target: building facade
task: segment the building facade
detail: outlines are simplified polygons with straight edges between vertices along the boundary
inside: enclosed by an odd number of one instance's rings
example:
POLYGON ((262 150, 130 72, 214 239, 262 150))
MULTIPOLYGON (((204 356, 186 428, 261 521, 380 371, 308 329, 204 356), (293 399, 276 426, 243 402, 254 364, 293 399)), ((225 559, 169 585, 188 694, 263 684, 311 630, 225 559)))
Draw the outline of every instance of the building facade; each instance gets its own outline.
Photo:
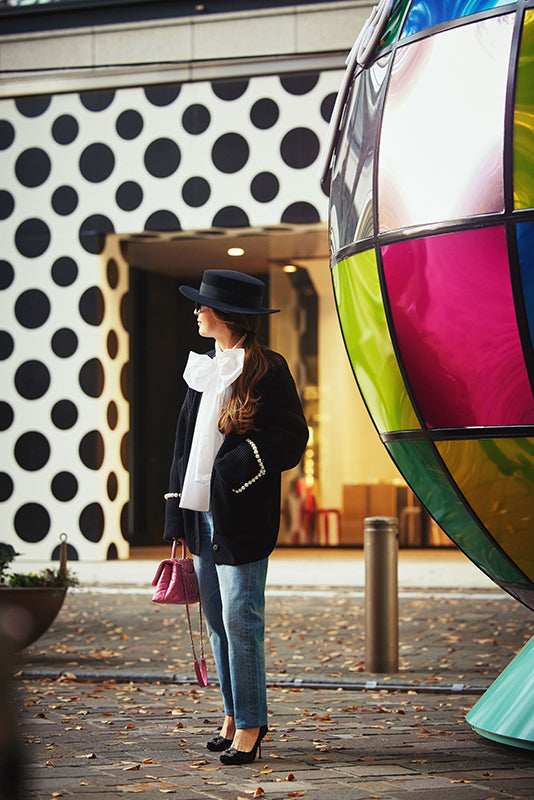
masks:
MULTIPOLYGON (((295 489, 301 480, 315 487, 314 505, 340 512, 345 486, 386 481, 395 493, 396 471, 382 452, 354 387, 337 328, 328 267, 327 199, 318 182, 317 167, 345 57, 370 10, 368 3, 344 2, 185 16, 177 18, 32 31, 16 30, 0 37, 0 207, 2 252, 0 256, 1 459, 0 488, 5 540, 30 559, 56 558, 60 533, 68 535, 71 559, 128 558, 129 546, 159 542, 162 502, 180 393, 181 364, 193 342, 188 309, 179 304, 178 283, 197 281, 205 267, 217 266, 257 273, 267 281, 271 302, 285 309, 265 334, 272 346, 286 354, 301 390, 313 435, 304 465, 286 479, 283 533, 287 542, 299 542, 295 489), (358 443, 359 456, 338 446, 342 436, 358 443), (241 259, 226 254, 232 245, 244 251, 241 259)), ((337 527, 332 542, 342 544, 337 527)), ((309 545, 318 531, 307 531, 309 545)))

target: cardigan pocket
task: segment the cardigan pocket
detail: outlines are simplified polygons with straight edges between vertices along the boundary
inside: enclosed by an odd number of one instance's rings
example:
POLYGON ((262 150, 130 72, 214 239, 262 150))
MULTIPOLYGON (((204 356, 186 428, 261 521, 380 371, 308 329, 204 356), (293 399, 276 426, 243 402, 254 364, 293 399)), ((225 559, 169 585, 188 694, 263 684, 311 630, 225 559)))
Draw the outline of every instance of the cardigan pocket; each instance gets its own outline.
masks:
POLYGON ((254 481, 237 491, 227 485, 215 470, 212 478, 211 507, 215 528, 221 535, 229 537, 240 534, 261 531, 271 531, 274 523, 278 528, 279 520, 279 476, 263 475, 260 480, 254 481))

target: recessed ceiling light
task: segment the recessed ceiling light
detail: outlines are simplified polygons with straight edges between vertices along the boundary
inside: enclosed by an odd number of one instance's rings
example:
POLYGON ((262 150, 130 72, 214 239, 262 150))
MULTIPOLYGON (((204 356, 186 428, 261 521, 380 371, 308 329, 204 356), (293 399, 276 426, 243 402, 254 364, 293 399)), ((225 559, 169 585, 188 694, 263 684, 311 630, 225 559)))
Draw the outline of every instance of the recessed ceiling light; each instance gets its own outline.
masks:
POLYGON ((240 256, 244 255, 244 249, 239 247, 232 247, 227 250, 227 254, 230 256, 240 256))
POLYGON ((294 265, 290 264, 288 264, 283 267, 283 271, 287 273, 294 273, 296 272, 298 268, 294 265))

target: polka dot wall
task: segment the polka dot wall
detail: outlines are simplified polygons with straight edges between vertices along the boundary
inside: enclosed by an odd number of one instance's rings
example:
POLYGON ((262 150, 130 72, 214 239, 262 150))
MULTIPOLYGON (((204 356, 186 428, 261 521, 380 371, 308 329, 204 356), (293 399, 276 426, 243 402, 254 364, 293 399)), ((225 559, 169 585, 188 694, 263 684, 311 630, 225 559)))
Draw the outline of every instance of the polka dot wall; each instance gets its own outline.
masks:
POLYGON ((207 82, 0 100, 0 218, 2 249, 0 256, 0 498, 3 526, 0 541, 9 541, 28 559, 48 559, 57 553, 60 533, 68 534, 70 557, 93 560, 127 556, 128 467, 128 265, 121 254, 120 234, 309 223, 327 219, 327 199, 318 185, 317 162, 342 73, 334 71, 317 74, 264 76, 230 82, 207 82))

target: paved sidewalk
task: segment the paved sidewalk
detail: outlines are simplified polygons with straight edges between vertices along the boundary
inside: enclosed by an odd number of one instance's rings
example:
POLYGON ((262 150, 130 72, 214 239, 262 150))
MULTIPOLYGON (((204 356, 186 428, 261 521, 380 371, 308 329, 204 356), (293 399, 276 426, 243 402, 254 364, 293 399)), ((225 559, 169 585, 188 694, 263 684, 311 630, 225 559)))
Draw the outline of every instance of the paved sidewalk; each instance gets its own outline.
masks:
MULTIPOLYGON (((184 608, 155 606, 146 585, 103 585, 70 592, 53 627, 21 656, 16 668, 17 716, 25 762, 24 800, 47 800, 64 797, 110 800, 135 792, 150 800, 165 794, 181 800, 304 797, 308 800, 457 800, 534 798, 534 752, 492 743, 473 732, 463 717, 533 632, 532 614, 492 585, 458 587, 453 589, 401 588, 399 672, 390 676, 365 673, 364 601, 362 586, 281 586, 270 583, 267 599, 267 663, 269 686, 270 731, 259 760, 245 767, 225 767, 204 746, 221 722, 219 688, 213 684, 202 690, 193 683, 184 608)), ((212 681, 216 675, 210 657, 207 664, 212 681)))

